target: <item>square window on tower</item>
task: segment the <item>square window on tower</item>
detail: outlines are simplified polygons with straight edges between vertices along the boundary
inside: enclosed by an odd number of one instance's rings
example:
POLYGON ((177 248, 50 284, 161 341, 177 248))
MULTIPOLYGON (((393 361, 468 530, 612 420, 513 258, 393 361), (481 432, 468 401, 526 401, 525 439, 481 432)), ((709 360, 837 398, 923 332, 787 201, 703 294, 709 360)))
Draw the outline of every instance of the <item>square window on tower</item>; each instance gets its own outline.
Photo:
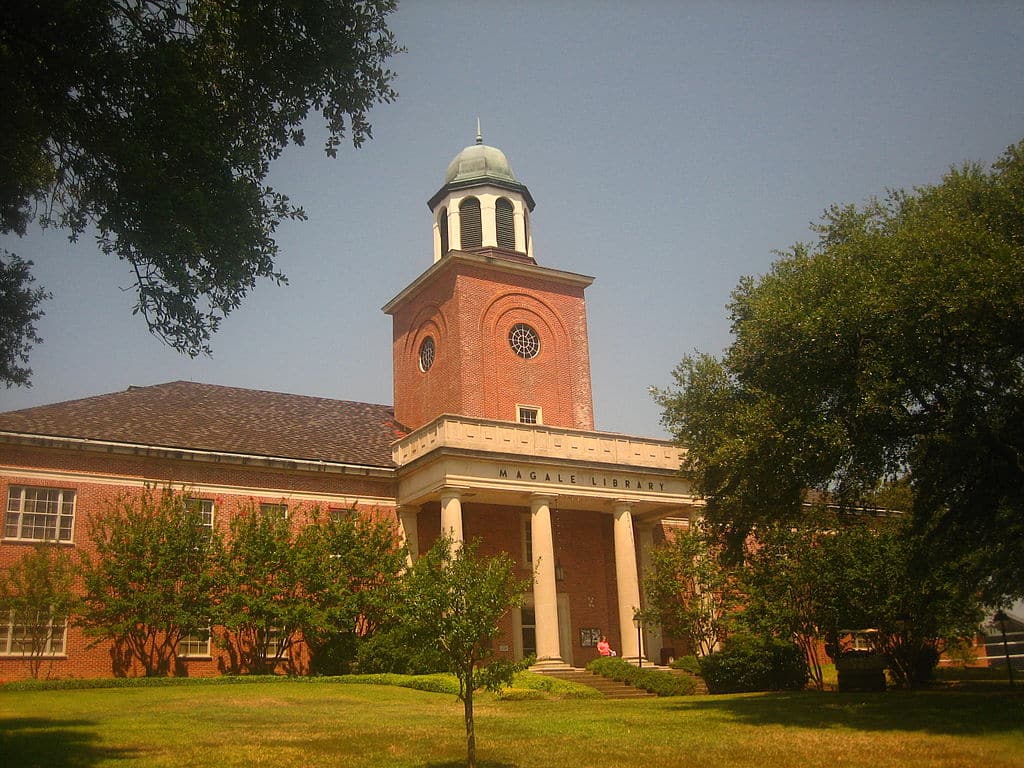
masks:
POLYGON ((541 416, 541 408, 533 406, 517 406, 517 422, 527 424, 543 424, 541 416))

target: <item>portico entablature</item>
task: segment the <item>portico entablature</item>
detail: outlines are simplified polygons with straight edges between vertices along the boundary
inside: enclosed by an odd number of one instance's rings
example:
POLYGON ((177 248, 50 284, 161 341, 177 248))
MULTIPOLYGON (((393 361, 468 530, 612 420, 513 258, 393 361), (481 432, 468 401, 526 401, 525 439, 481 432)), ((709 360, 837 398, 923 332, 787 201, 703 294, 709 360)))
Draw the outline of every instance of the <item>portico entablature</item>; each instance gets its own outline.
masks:
POLYGON ((687 516, 703 502, 693 495, 690 482, 678 472, 683 453, 671 442, 620 435, 444 415, 394 444, 393 455, 398 467, 398 504, 419 505, 440 499, 445 488, 463 487, 463 499, 471 502, 529 506, 529 499, 537 494, 557 497, 560 509, 583 509, 613 513, 616 504, 625 501, 631 505, 635 519, 654 519, 670 516, 687 516))

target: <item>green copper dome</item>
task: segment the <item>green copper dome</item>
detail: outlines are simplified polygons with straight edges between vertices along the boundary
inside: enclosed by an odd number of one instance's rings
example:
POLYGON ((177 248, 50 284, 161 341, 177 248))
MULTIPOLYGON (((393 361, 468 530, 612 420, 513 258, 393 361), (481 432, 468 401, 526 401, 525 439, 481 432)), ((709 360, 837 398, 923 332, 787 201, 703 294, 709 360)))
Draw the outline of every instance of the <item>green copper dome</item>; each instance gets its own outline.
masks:
POLYGON ((530 211, 534 209, 534 201, 527 187, 517 180, 506 156, 500 149, 483 144, 482 135, 478 121, 476 143, 465 148, 455 156, 448 166, 443 186, 428 200, 428 207, 433 211, 445 196, 456 190, 464 190, 477 186, 488 185, 519 193, 530 211))
POLYGON ((452 160, 447 169, 445 180, 445 184, 449 184, 488 179, 515 183, 517 180, 505 155, 501 150, 481 143, 478 143, 465 148, 452 160))

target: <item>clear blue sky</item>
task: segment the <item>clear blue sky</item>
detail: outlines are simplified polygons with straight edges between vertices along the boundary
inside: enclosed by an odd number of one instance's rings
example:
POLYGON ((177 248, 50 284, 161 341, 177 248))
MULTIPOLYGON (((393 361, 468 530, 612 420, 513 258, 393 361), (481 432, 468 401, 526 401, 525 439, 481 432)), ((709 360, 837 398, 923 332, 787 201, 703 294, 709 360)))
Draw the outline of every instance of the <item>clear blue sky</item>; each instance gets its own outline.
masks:
POLYGON ((982 2, 542 2, 405 0, 391 24, 407 52, 393 61, 400 98, 371 112, 375 138, 360 150, 344 149, 334 161, 322 154, 319 130, 311 126, 306 148, 290 151, 274 166, 271 183, 305 207, 310 220, 280 228, 280 266, 291 278, 289 287, 261 286, 224 322, 211 358, 188 359, 161 345, 133 315, 127 265, 101 255, 89 236, 73 246, 59 230, 0 243, 36 262, 39 282, 55 294, 38 329, 45 341, 33 354, 34 387, 0 391, 2 411, 179 379, 378 403, 391 403, 391 328, 380 308, 432 262, 431 220, 425 201, 439 188, 451 157, 474 140, 476 116, 482 120, 485 142, 501 148, 538 203, 532 219, 537 262, 597 278, 587 294, 596 421, 599 429, 663 437, 648 387, 668 385, 671 370, 684 354, 697 350, 718 353, 730 342, 726 303, 741 275, 765 273, 776 250, 813 237, 807 228, 830 203, 861 202, 890 188, 934 183, 953 163, 994 161, 1007 145, 1024 138, 1024 4, 982 2))

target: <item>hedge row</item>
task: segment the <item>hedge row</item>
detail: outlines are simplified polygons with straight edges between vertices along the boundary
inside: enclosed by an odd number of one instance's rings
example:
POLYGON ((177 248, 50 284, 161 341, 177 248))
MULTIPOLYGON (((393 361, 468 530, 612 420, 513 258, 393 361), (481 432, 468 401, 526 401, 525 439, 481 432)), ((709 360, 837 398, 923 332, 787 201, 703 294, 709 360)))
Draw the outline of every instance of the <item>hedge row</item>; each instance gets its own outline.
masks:
POLYGON ((672 696, 693 695, 697 689, 697 681, 691 677, 638 667, 619 658, 601 658, 590 662, 587 666, 587 670, 614 680, 627 683, 660 696, 672 696))
POLYGON ((700 664, 698 658, 694 655, 687 655, 676 658, 670 665, 673 669, 677 669, 685 671, 696 676, 701 676, 700 664))
MULTIPOLYGON (((408 675, 389 673, 374 673, 338 676, 293 677, 268 675, 207 677, 203 678, 172 677, 102 678, 18 681, 0 685, 0 691, 24 691, 162 687, 175 686, 204 686, 288 682, 322 684, 326 683, 347 684, 388 685, 457 696, 459 688, 458 681, 453 675, 443 674, 408 675)), ((520 672, 515 676, 512 688, 502 692, 498 697, 507 700, 552 697, 570 699, 600 698, 601 694, 591 687, 529 672, 520 672), (537 695, 521 693, 529 690, 537 695)))
MULTIPOLYGON (((592 699, 603 698, 602 694, 592 687, 546 675, 525 671, 515 674, 511 688, 519 690, 534 690, 561 699, 592 699)), ((507 699, 512 697, 501 695, 498 697, 507 699)))

